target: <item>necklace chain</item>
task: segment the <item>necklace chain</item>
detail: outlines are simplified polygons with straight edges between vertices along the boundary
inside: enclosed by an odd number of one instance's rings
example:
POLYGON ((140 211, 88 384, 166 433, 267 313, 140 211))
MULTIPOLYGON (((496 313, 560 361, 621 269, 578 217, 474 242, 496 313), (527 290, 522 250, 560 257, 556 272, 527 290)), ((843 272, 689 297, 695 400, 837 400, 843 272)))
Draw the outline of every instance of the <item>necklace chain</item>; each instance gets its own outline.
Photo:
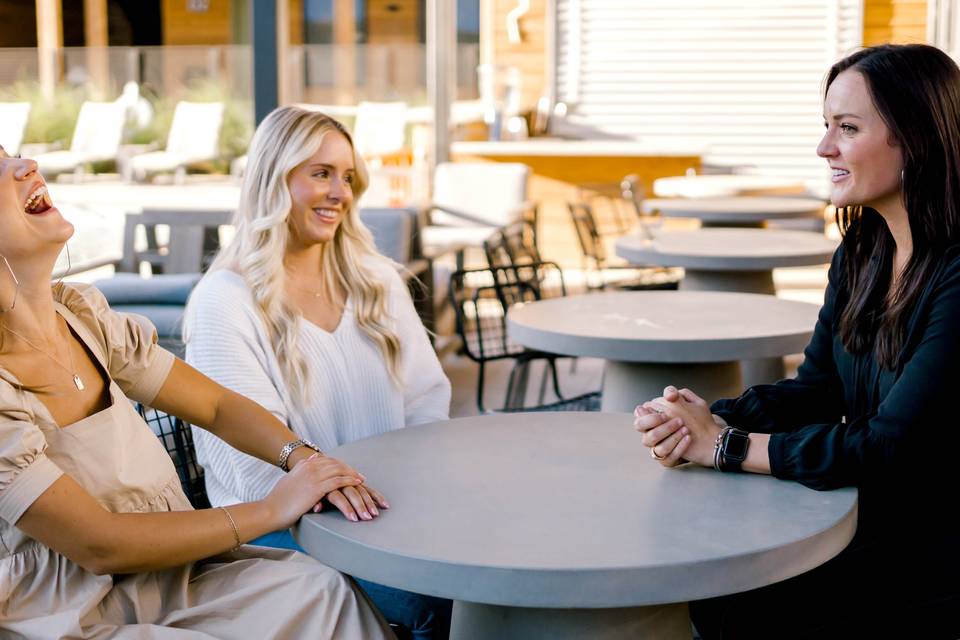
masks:
POLYGON ((8 327, 4 326, 5 330, 19 338, 36 351, 44 355, 72 376, 72 382, 78 391, 83 391, 85 386, 74 366, 71 349, 69 343, 67 345, 67 353, 70 366, 66 366, 57 358, 49 352, 37 346, 30 340, 18 332, 8 327))

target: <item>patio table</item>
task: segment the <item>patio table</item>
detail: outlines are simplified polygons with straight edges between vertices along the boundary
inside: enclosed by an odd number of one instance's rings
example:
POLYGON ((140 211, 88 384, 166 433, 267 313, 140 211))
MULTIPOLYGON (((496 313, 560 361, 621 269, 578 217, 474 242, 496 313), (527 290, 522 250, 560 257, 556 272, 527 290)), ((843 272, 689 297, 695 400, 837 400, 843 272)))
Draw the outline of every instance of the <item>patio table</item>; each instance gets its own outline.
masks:
POLYGON ((847 545, 856 530, 856 489, 819 492, 766 476, 723 474, 693 465, 667 471, 650 458, 628 416, 620 414, 544 413, 471 417, 402 429, 339 447, 330 453, 363 471, 371 484, 384 492, 392 506, 371 522, 351 523, 335 510, 304 516, 293 532, 300 544, 316 559, 348 574, 401 589, 454 599, 452 640, 691 638, 686 601, 756 588, 808 571, 833 557, 847 545))
POLYGON ((616 241, 616 254, 634 264, 684 268, 684 277, 680 284, 681 290, 698 291, 727 291, 776 294, 772 269, 816 265, 829 263, 838 243, 819 233, 770 229, 728 228, 702 228, 697 230, 657 233, 652 241, 639 234, 624 236, 616 241))
MULTIPOLYGON (((640 235, 623 236, 616 243, 616 254, 632 263, 684 268, 684 275, 679 288, 684 291, 726 291, 767 294, 776 294, 772 269, 823 264, 829 263, 838 243, 818 233, 769 229, 703 228, 693 231, 660 233, 651 241, 640 235)), ((744 387, 777 381, 785 376, 785 369, 782 357, 741 362, 744 387)))
POLYGON ((806 188, 803 182, 794 178, 770 176, 734 174, 707 174, 709 175, 675 176, 656 179, 653 184, 653 193, 658 197, 665 198, 676 197, 691 198, 772 195, 798 195, 804 193, 806 188))
POLYGON ((819 309, 818 305, 780 299, 769 295, 723 292, 683 291, 612 291, 531 302, 513 306, 506 317, 510 341, 527 347, 566 355, 605 358, 602 411, 632 412, 637 403, 659 396, 667 383, 690 388, 709 401, 739 395, 743 389, 739 360, 767 358, 801 352, 811 338, 819 309))
POLYGON ((650 215, 658 213, 665 217, 697 218, 706 226, 763 227, 767 221, 800 218, 822 218, 826 204, 818 199, 806 198, 743 196, 718 198, 663 198, 644 200, 641 205, 644 213, 650 215))

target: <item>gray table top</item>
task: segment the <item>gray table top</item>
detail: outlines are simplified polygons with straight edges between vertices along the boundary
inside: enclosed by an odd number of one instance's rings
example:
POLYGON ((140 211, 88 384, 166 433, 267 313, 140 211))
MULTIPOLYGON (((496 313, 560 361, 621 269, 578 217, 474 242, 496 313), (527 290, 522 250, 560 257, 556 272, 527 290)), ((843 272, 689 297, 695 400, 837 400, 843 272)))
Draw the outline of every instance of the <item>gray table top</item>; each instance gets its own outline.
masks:
POLYGON ((667 471, 649 457, 628 415, 595 413, 536 413, 473 417, 403 429, 339 447, 330 453, 358 468, 387 496, 392 508, 372 522, 351 523, 335 511, 305 516, 294 531, 301 545, 322 562, 352 575, 402 589, 467 601, 514 606, 599 608, 679 602, 759 587, 807 571, 837 554, 851 539, 856 527, 856 489, 820 492, 766 476, 723 474, 693 465, 667 471))
POLYGON ((819 307, 809 303, 785 300, 761 294, 695 291, 614 291, 545 300, 514 306, 506 315, 510 341, 532 348, 565 355, 598 357, 623 362, 674 363, 719 362, 780 356, 801 352, 811 338, 819 307))
POLYGON ((805 217, 822 217, 826 204, 821 200, 810 198, 743 196, 716 198, 667 198, 643 200, 642 207, 645 214, 659 213, 664 216, 697 218, 705 222, 760 222, 773 219, 805 217))
POLYGON ((704 270, 761 271, 777 268, 805 266, 829 263, 838 243, 827 238, 822 234, 810 232, 768 229, 729 228, 702 228, 697 230, 657 233, 652 241, 638 234, 625 236, 616 241, 616 255, 636 264, 648 264, 704 270))
POLYGON ((688 176, 673 176, 656 179, 653 184, 654 194, 659 197, 684 197, 688 198, 721 197, 751 194, 802 194, 805 190, 805 186, 801 180, 787 177, 741 174, 708 174, 688 176))

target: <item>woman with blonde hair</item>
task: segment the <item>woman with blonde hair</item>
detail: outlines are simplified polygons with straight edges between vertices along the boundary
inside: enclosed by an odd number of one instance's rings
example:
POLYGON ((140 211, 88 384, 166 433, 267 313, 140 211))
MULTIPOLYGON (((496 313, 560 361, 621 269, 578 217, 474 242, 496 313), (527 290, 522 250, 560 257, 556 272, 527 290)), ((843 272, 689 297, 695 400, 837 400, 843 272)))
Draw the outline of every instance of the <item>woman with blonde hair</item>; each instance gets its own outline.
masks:
POLYGON ((156 345, 157 333, 144 318, 114 313, 94 287, 50 282, 55 261, 75 229, 55 207, 34 161, 11 157, 0 147, 0 638, 386 638, 392 633, 348 579, 301 554, 241 545, 278 527, 289 527, 327 495, 341 488, 383 498, 362 485, 362 476, 344 464, 310 449, 264 408, 216 384, 156 345), (168 453, 128 400, 183 417, 252 456, 291 469, 259 499, 221 508, 192 510, 168 453))
MULTIPOLYGON (((370 233, 360 221, 355 203, 367 186, 366 170, 342 124, 322 113, 289 106, 276 109, 259 125, 250 146, 233 241, 223 249, 189 300, 186 325, 186 360, 223 385, 262 404, 303 439, 323 450, 402 427, 448 418, 450 387, 395 264, 377 252, 370 233)), ((232 504, 267 494, 282 475, 275 468, 197 431, 198 459, 205 468, 208 493, 214 505, 232 504)), ((389 620, 411 628, 415 637, 429 638, 446 627, 450 603, 361 582, 389 620)), ((352 521, 370 520, 378 515, 378 506, 368 493, 349 486, 327 498, 352 507, 344 512, 352 521)), ((260 540, 262 544, 298 548, 285 530, 260 540)))

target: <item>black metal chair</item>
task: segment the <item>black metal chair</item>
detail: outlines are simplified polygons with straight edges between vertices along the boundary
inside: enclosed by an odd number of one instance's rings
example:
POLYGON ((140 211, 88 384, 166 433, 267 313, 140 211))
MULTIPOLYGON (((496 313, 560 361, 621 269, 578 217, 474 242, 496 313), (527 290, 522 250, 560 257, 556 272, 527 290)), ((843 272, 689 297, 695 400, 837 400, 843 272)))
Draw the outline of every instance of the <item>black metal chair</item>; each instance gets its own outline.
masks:
POLYGON ((136 409, 164 445, 174 464, 184 492, 195 509, 209 508, 210 504, 205 489, 203 469, 197 462, 191 428, 179 418, 136 403, 136 409))
MULTIPOLYGON (((517 271, 512 267, 491 267, 493 268, 460 270, 452 274, 449 294, 456 318, 456 327, 465 355, 479 365, 477 384, 477 405, 479 413, 488 413, 484 401, 486 363, 508 359, 514 362, 508 381, 504 410, 522 410, 524 405, 528 367, 531 362, 541 360, 546 364, 540 387, 539 401, 542 405, 548 377, 552 380, 553 392, 561 401, 565 399, 560 390, 555 359, 565 356, 531 349, 509 342, 506 330, 506 312, 513 304, 540 300, 540 291, 535 281, 525 281, 517 278, 517 271)), ((532 263, 523 267, 533 271, 552 268, 552 263, 532 263)))
POLYGON ((648 267, 629 265, 609 265, 606 250, 590 205, 584 202, 568 203, 569 211, 584 258, 590 269, 587 274, 586 282, 588 289, 605 289, 609 286, 621 289, 638 290, 674 290, 678 288, 680 277, 678 270, 660 267, 648 267), (614 273, 624 273, 625 277, 607 278, 614 273), (592 282, 589 275, 591 271, 598 275, 592 282))

